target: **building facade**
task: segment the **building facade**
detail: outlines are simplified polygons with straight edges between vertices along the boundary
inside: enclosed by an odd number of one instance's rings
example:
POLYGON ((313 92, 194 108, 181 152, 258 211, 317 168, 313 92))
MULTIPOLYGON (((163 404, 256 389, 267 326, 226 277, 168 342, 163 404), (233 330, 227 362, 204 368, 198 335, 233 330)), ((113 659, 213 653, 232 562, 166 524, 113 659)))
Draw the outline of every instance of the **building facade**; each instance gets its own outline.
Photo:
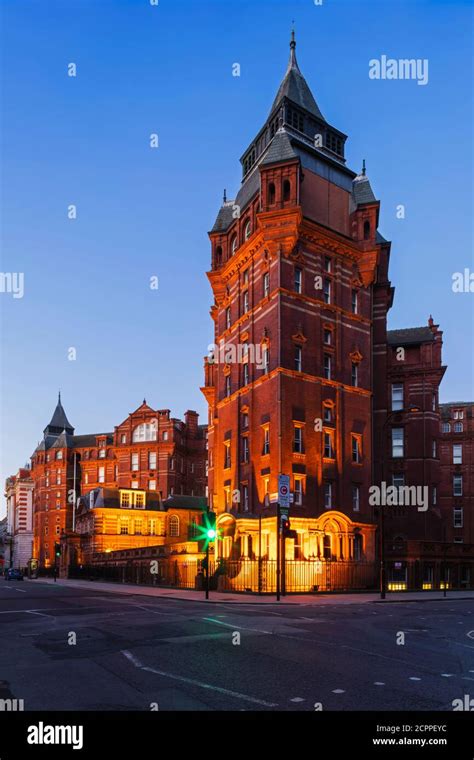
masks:
POLYGON ((31 475, 34 485, 34 555, 39 561, 40 567, 51 567, 54 563, 54 546, 64 533, 74 532, 76 525, 76 506, 79 497, 95 489, 118 489, 150 491, 159 502, 174 494, 187 494, 192 497, 206 496, 206 428, 198 424, 198 414, 192 411, 185 412, 185 421, 170 417, 170 410, 154 410, 144 402, 111 432, 76 436, 59 399, 51 421, 44 431, 43 439, 32 456, 31 475))
POLYGON ((8 478, 6 482, 7 526, 7 538, 9 542, 10 550, 8 560, 8 566, 23 569, 27 568, 28 561, 33 557, 33 496, 34 482, 29 467, 19 469, 17 474, 8 478))

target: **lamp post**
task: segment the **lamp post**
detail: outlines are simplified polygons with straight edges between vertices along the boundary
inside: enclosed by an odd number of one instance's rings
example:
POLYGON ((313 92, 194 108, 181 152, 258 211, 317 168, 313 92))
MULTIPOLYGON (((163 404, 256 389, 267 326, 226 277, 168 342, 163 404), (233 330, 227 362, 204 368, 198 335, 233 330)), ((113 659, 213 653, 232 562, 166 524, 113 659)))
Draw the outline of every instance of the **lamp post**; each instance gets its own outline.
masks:
MULTIPOLYGON (((386 599, 386 569, 385 546, 385 534, 384 505, 380 504, 379 520, 380 562, 380 599, 386 599)), ((398 415, 403 415, 409 413, 413 413, 421 411, 420 407, 413 405, 407 408, 392 410, 387 416, 382 426, 381 435, 381 485, 384 481, 385 466, 385 435, 388 424, 398 415)))

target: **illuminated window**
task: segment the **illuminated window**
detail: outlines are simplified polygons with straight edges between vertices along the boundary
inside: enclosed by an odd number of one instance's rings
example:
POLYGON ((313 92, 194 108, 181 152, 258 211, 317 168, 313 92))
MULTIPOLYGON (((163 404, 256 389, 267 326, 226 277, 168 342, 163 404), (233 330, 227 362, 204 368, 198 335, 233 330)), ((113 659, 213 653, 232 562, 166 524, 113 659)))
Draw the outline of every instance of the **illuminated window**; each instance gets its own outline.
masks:
POLYGON ((175 515, 170 515, 168 522, 168 531, 170 537, 179 537, 180 533, 180 526, 179 517, 175 515))
POLYGON ((56 454, 56 459, 58 460, 62 460, 63 458, 63 452, 61 451, 57 451, 56 454))
POLYGON ((124 444, 126 443, 126 435, 122 434, 121 437, 121 443, 124 444))
POLYGON ((403 428, 392 428, 392 458, 402 458, 404 455, 404 432, 403 428))
POLYGON ((104 483, 105 481, 105 467, 99 467, 98 470, 98 482, 100 483, 104 483))
POLYGON ((123 522, 120 522, 120 534, 123 535, 128 535, 129 531, 128 521, 127 523, 123 522))
POLYGON ((224 468, 230 468, 231 466, 231 446, 230 441, 225 441, 224 444, 224 468))
POLYGON ((303 478, 300 476, 294 476, 294 505, 301 506, 303 502, 303 478))
POLYGON ((267 456, 270 452, 270 429, 268 425, 263 428, 263 433, 264 437, 263 442, 263 447, 262 454, 267 456))
POLYGON ((149 485, 148 487, 150 491, 152 491, 156 490, 157 484, 156 480, 151 480, 149 481, 149 485))
POLYGON ((303 453, 303 428, 299 425, 294 425, 293 442, 293 452, 298 453, 303 453))
POLYGON ((149 452, 148 457, 148 466, 150 470, 155 470, 157 466, 157 456, 156 452, 149 452))

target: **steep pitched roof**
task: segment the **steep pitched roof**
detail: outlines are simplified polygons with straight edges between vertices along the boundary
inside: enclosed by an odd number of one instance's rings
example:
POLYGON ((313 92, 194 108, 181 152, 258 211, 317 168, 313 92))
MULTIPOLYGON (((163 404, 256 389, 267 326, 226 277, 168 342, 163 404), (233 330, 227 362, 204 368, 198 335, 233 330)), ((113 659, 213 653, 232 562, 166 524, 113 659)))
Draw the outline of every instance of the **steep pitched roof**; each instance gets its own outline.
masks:
POLYGON ((261 162, 261 165, 265 165, 293 159, 298 157, 292 145, 288 134, 282 126, 276 133, 270 144, 268 149, 261 162))
POLYGON ((68 420, 61 402, 61 395, 59 392, 58 397, 58 401, 49 425, 45 428, 44 433, 46 434, 58 432, 58 434, 65 430, 72 435, 74 429, 68 420))
POLYGON ((296 58, 295 50, 296 44, 294 36, 294 32, 292 32, 292 38, 290 44, 290 57, 287 69, 271 108, 270 114, 276 109, 281 101, 285 97, 294 103, 312 114, 319 119, 325 120, 312 94, 310 89, 299 68, 296 58))

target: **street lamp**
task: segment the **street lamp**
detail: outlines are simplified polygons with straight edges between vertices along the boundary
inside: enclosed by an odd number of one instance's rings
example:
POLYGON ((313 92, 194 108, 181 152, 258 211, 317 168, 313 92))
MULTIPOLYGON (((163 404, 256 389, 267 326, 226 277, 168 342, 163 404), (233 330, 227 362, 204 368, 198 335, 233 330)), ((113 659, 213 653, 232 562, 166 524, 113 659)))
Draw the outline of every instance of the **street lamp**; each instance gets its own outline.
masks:
MULTIPOLYGON (((386 570, 385 547, 384 505, 380 504, 379 520, 380 522, 379 530, 380 550, 380 598, 385 600, 386 594, 386 570)), ((382 426, 381 435, 381 483, 384 482, 385 448, 385 434, 387 426, 391 420, 398 415, 410 413, 415 413, 421 411, 420 407, 413 405, 409 406, 411 407, 394 410, 388 414, 382 426)))

